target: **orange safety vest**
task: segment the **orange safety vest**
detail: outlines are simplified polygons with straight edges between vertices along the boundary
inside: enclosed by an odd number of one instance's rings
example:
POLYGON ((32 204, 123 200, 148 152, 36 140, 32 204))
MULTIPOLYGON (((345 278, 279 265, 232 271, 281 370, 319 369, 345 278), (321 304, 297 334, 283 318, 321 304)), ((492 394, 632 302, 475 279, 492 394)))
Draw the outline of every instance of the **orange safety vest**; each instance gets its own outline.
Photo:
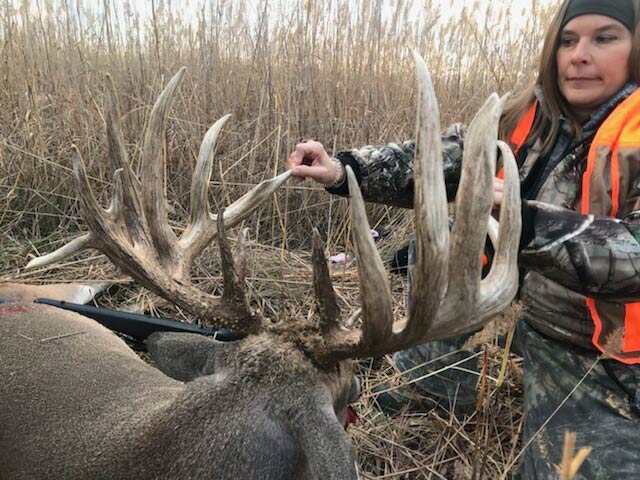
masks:
MULTIPOLYGON (((621 203, 620 192, 620 163, 619 149, 624 148, 640 148, 640 88, 622 102, 606 119, 596 133, 589 150, 587 160, 587 167, 582 178, 581 213, 616 217, 621 203), (602 211, 605 205, 611 207, 609 211, 602 211)), ((592 342, 598 350, 605 352, 604 344, 623 326, 622 342, 611 357, 626 364, 640 364, 640 302, 631 303, 604 301, 586 297, 586 305, 595 326, 592 342)), ((515 153, 522 146, 532 128, 537 106, 536 100, 520 121, 510 138, 515 153)))

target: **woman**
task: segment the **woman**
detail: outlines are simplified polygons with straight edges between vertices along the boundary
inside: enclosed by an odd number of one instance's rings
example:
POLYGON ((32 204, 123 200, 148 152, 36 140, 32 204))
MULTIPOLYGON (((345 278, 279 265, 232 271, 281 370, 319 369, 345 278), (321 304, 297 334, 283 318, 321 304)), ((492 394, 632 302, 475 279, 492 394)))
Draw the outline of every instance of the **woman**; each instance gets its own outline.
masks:
MULTIPOLYGON (((523 207, 523 229, 520 258, 522 278, 520 297, 524 306, 523 322, 519 322, 517 342, 525 361, 525 418, 524 441, 526 446, 520 472, 527 479, 556 478, 566 429, 577 433, 578 445, 594 448, 576 478, 593 479, 640 478, 640 460, 636 452, 640 433, 640 307, 640 256, 640 40, 640 0, 564 0, 545 37, 537 79, 531 87, 509 101, 501 119, 500 136, 511 143, 520 166, 523 207)), ((413 142, 352 150, 330 158, 318 142, 298 144, 288 160, 294 176, 324 183, 330 193, 348 194, 343 165, 353 167, 366 200, 411 208, 413 142)), ((465 129, 457 124, 446 129, 443 140, 445 177, 449 199, 454 200, 459 177, 465 129)), ((455 341, 426 345, 395 355, 402 368, 423 362, 459 345, 455 341)), ((494 200, 497 206, 501 203, 502 181, 496 178, 494 200)))

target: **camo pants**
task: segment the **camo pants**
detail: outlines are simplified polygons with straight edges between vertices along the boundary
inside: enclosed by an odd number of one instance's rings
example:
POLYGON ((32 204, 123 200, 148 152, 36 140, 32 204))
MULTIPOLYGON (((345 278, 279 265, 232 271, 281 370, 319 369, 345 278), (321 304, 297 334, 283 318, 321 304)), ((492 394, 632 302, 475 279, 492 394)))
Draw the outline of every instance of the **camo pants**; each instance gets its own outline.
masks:
MULTIPOLYGON (((525 422, 523 436, 523 446, 533 439, 524 451, 516 478, 523 480, 557 479, 557 466, 561 463, 565 431, 569 430, 577 434, 576 449, 589 445, 592 450, 576 476, 575 480, 595 480, 640 479, 640 365, 626 365, 613 360, 598 360, 598 353, 563 344, 542 335, 521 320, 516 331, 515 346, 524 359, 525 422)), ((435 342, 397 353, 394 357, 399 368, 406 370, 434 359, 440 359, 407 374, 412 379, 435 371, 439 373, 418 381, 416 385, 427 395, 445 404, 463 406, 474 402, 477 376, 464 371, 475 369, 476 362, 472 352, 458 352, 464 340, 456 340, 435 342), (447 370, 446 364, 459 364, 447 370)))

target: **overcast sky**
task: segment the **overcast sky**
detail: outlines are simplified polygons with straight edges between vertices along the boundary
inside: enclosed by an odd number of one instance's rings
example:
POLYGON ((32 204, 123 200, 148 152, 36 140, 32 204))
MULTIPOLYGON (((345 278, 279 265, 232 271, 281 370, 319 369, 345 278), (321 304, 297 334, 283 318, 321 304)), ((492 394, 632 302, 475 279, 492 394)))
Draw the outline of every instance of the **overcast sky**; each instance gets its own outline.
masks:
MULTIPOLYGON (((531 11, 534 4, 538 7, 554 4, 559 5, 562 0, 402 0, 402 4, 408 3, 412 5, 417 18, 421 17, 420 12, 424 12, 424 5, 429 3, 440 8, 443 24, 451 17, 460 16, 464 7, 468 16, 478 15, 477 20, 482 21, 482 17, 490 5, 493 12, 509 8, 513 14, 510 19, 515 22, 512 27, 525 24, 528 19, 525 12, 531 11)), ((244 0, 248 21, 253 17, 257 18, 262 5, 267 1, 274 11, 287 11, 287 5, 295 6, 306 0, 244 0)), ((123 6, 127 3, 138 12, 143 20, 151 19, 152 0, 109 0, 108 4, 117 11, 119 17, 124 10, 123 6)), ((213 0, 170 0, 173 12, 182 16, 186 21, 190 17, 196 22, 197 7, 213 0)), ((102 11, 104 4, 101 0, 52 0, 54 4, 68 2, 73 6, 77 1, 81 1, 83 6, 102 11)), ((382 14, 391 18, 395 10, 398 0, 372 0, 382 2, 383 7, 382 14)), ((314 0, 324 1, 333 6, 349 3, 360 5, 363 0, 314 0)), ((33 0, 27 0, 32 13, 37 14, 40 3, 33 0)), ((22 4, 23 0, 8 0, 17 8, 22 4)), ((166 6, 167 0, 155 0, 156 7, 162 3, 166 6)), ((226 0, 230 2, 235 2, 240 0, 226 0)))

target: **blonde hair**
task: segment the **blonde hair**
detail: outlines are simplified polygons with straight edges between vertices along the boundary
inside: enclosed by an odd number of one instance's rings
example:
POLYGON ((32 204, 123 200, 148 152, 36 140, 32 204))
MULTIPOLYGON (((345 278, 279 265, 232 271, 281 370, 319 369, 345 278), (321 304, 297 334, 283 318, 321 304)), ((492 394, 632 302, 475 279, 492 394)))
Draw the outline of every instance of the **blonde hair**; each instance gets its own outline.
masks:
MULTIPOLYGON (((530 145, 537 139, 542 139, 542 155, 548 154, 556 142, 559 126, 559 118, 561 114, 570 121, 575 134, 580 136, 581 132, 580 123, 575 119, 568 104, 561 93, 557 81, 557 64, 556 53, 559 45, 563 19, 571 0, 565 0, 555 14, 547 30, 540 55, 537 79, 519 94, 515 95, 507 102, 501 120, 499 135, 502 140, 507 141, 523 116, 535 100, 535 88, 540 87, 544 101, 539 105, 534 123, 524 144, 530 145)), ((640 0, 632 0, 635 12, 635 29, 633 33, 633 43, 629 61, 630 81, 640 83, 640 0)))

